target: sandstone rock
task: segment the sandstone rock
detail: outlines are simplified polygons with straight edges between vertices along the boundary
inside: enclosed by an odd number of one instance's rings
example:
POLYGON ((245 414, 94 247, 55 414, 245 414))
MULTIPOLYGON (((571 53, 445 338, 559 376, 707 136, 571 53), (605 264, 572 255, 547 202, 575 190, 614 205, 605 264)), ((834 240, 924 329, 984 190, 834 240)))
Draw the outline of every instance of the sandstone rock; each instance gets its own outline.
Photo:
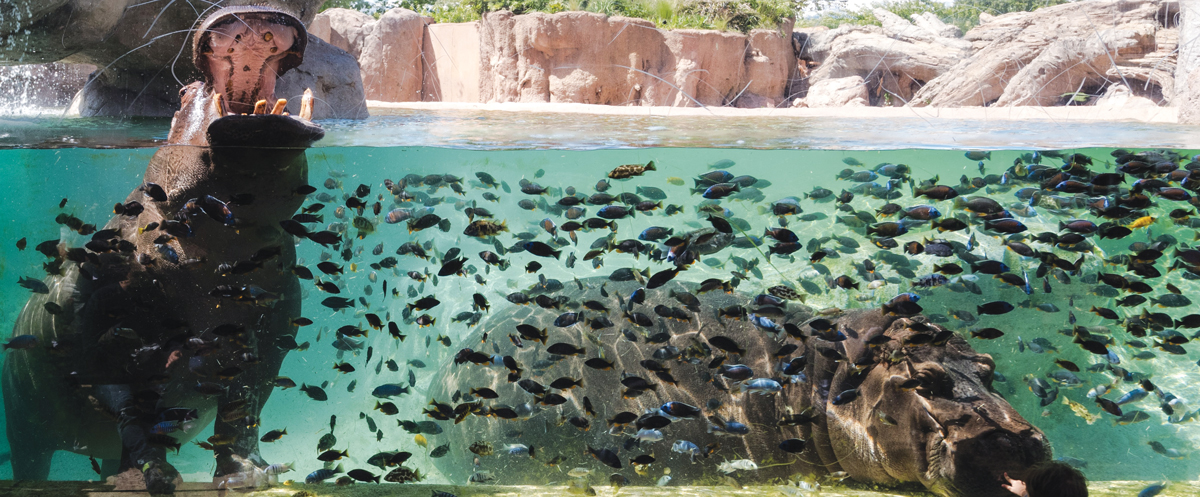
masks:
POLYGON ((582 12, 538 13, 516 16, 509 12, 486 13, 479 27, 481 45, 480 100, 487 102, 571 102, 616 105, 664 105, 681 106, 736 105, 743 106, 776 105, 786 100, 788 76, 794 71, 794 57, 790 48, 790 25, 777 32, 734 33, 699 30, 660 31, 649 21, 582 12))
POLYGON ((745 58, 745 87, 735 102, 735 106, 749 108, 774 107, 787 101, 790 77, 797 71, 797 60, 791 48, 790 22, 781 31, 757 29, 749 33, 749 49, 745 58), (784 33, 790 34, 785 38, 784 33))
POLYGON ((426 21, 422 16, 410 10, 397 8, 388 11, 379 19, 364 39, 359 64, 361 68, 363 85, 367 99, 394 102, 421 101, 422 84, 422 46, 426 21))
POLYGON ((339 8, 332 8, 318 14, 309 29, 314 34, 330 44, 351 54, 357 60, 361 60, 361 54, 366 39, 373 30, 377 22, 374 18, 366 14, 355 10, 339 8))
POLYGON ((884 31, 890 36, 898 39, 907 40, 915 40, 932 41, 935 37, 932 33, 909 22, 896 14, 882 8, 877 7, 872 10, 874 15, 880 22, 884 31))
POLYGON ((309 34, 309 39, 303 63, 285 74, 277 81, 276 96, 289 99, 288 111, 294 114, 300 111, 300 98, 306 88, 312 89, 315 100, 312 119, 364 119, 369 116, 365 103, 363 84, 358 65, 346 52, 309 34))
POLYGON ((329 43, 331 32, 329 16, 318 14, 311 23, 306 26, 309 33, 327 43, 329 43))
POLYGON ((868 103, 881 104, 890 100, 898 105, 910 100, 921 87, 951 68, 967 53, 967 44, 961 40, 935 37, 894 15, 893 21, 907 25, 894 24, 892 32, 876 26, 843 26, 832 30, 812 32, 809 36, 807 49, 799 57, 817 66, 810 76, 810 86, 825 80, 857 76, 865 81, 870 93, 868 103))
POLYGON ((743 61, 747 43, 746 36, 732 33, 703 30, 677 30, 664 34, 666 46, 669 52, 668 59, 674 59, 675 63, 673 70, 668 69, 667 74, 658 74, 664 79, 671 76, 678 90, 674 92, 661 85, 650 84, 651 88, 673 95, 668 105, 688 107, 696 104, 716 106, 728 105, 736 98, 742 82, 745 69, 743 61))
POLYGON ((946 24, 930 12, 924 12, 910 16, 914 25, 922 29, 936 37, 951 38, 958 38, 962 36, 961 30, 956 26, 946 24))
MULTIPOLYGON (((1175 31, 1163 25, 1162 9, 1167 3, 1153 0, 1098 0, 1086 2, 1074 2, 1030 12, 1019 12, 981 19, 982 23, 963 36, 976 51, 920 90, 909 103, 914 106, 1019 105, 1057 105, 1062 103, 1064 94, 1078 92, 1099 94, 1116 77, 1137 93, 1167 99, 1163 88, 1171 86, 1161 78, 1174 67, 1174 54, 1161 51, 1157 38, 1165 31, 1175 31), (1144 72, 1122 68, 1146 68, 1144 72)), ((1172 40, 1178 38, 1172 33, 1165 35, 1172 40)))
POLYGON ((832 107, 855 106, 867 106, 869 97, 867 87, 863 78, 859 76, 848 76, 840 78, 828 78, 817 81, 810 88, 803 102, 805 107, 832 107))
POLYGON ((1094 106, 1098 108, 1110 111, 1125 110, 1144 108, 1154 108, 1159 106, 1153 101, 1144 97, 1135 96, 1130 88, 1122 84, 1115 84, 1108 87, 1104 95, 1094 101, 1094 106))

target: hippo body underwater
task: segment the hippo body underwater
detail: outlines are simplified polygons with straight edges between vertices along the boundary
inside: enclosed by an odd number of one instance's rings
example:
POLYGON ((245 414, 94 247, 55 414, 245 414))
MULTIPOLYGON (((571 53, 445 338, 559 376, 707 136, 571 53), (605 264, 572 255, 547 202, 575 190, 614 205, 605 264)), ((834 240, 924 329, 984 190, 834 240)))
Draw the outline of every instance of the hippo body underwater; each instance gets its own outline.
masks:
POLYGON ((291 271, 296 261, 293 236, 281 228, 306 198, 294 191, 308 180, 305 149, 323 136, 323 129, 310 122, 312 98, 306 97, 298 117, 283 114, 284 100, 273 100, 275 78, 302 62, 307 35, 303 26, 293 15, 263 7, 229 7, 211 14, 194 35, 194 62, 205 78, 181 89, 182 108, 173 117, 168 141, 153 155, 141 185, 115 210, 119 212, 82 248, 61 245, 43 250, 59 268, 45 282, 50 292, 34 294, 19 315, 12 334, 36 336, 36 347, 9 351, 3 369, 3 390, 15 480, 47 479, 53 451, 67 450, 102 460, 102 475, 133 467, 143 471, 150 492, 172 492, 176 473, 165 460, 166 451, 190 440, 214 420, 217 475, 236 473, 246 461, 259 465, 257 419, 296 332, 291 320, 301 315, 300 282, 291 271))
MULTIPOLYGON (((556 327, 554 314, 531 306, 513 306, 482 321, 464 344, 478 344, 481 336, 510 334, 519 325, 551 330, 551 342, 575 343, 588 350, 574 359, 542 354, 539 346, 505 347, 484 352, 513 356, 523 378, 547 384, 556 378, 577 378, 582 386, 572 388, 563 406, 544 406, 503 367, 464 361, 448 368, 430 388, 431 400, 445 402, 460 392, 487 387, 499 395, 495 400, 483 400, 483 414, 496 404, 510 406, 521 415, 513 420, 470 415, 448 433, 450 446, 465 447, 478 440, 536 446, 541 458, 572 457, 586 449, 610 449, 624 459, 649 452, 670 468, 673 483, 707 482, 723 473, 763 482, 797 475, 844 475, 857 481, 892 486, 920 486, 941 496, 1011 496, 998 483, 1003 472, 1016 475, 1051 456, 1046 438, 991 389, 993 360, 972 350, 965 340, 918 315, 904 317, 869 308, 827 318, 796 302, 787 303, 775 334, 745 320, 722 315, 753 297, 742 293, 707 292, 684 310, 673 296, 689 294, 690 286, 673 281, 651 293, 633 310, 672 308, 686 312, 671 319, 655 319, 648 329, 620 323, 626 330, 596 334, 582 326, 556 327), (663 439, 630 443, 644 417, 667 414, 668 401, 697 407, 703 412, 676 419, 661 429, 663 439), (621 412, 639 414, 638 426, 612 427, 621 412), (586 365, 584 359, 598 357, 613 364, 609 370, 586 365), (647 381, 653 388, 625 388, 632 377, 647 381), (717 349, 726 338, 742 349, 741 353, 717 349), (737 365, 746 367, 753 375, 734 381, 737 365), (904 383, 911 379, 921 380, 919 387, 904 383)), ((642 284, 589 277, 554 294, 574 302, 609 300, 600 293, 627 297, 642 284)), ((540 484, 547 478, 542 463, 503 458, 483 469, 495 471, 499 483, 540 484)), ((440 458, 433 461, 451 480, 467 480, 475 470, 462 458, 440 458)), ((611 310, 614 322, 628 308, 611 310)))

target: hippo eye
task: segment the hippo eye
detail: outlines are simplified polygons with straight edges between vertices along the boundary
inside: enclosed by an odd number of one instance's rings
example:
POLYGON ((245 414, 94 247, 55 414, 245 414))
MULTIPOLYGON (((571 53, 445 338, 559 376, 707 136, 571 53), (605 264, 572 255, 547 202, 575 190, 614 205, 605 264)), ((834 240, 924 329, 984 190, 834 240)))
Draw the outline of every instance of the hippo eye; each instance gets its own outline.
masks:
POLYGON ((946 372, 946 371, 939 366, 932 366, 919 369, 916 374, 915 378, 921 381, 922 385, 917 390, 918 394, 928 397, 933 396, 944 398, 953 398, 953 381, 946 372))

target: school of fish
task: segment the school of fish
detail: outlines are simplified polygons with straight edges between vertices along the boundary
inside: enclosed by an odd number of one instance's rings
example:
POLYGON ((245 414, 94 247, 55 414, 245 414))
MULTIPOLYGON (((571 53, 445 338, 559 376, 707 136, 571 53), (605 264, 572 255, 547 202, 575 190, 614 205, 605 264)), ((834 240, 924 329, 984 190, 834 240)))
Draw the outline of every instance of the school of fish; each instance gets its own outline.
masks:
MULTIPOLYGON (((330 381, 349 377, 347 392, 374 404, 374 411, 358 413, 381 446, 392 444, 345 471, 350 452, 338 446, 336 412, 318 446, 296 448, 312 458, 264 468, 268 476, 310 466, 305 483, 422 482, 423 458, 464 457, 477 460, 470 483, 504 482, 502 474, 486 470, 480 460, 498 453, 571 469, 563 474, 582 493, 594 494, 587 480, 598 466, 612 471, 607 483, 625 486, 657 461, 637 444, 663 440, 684 459, 713 456, 721 444, 671 438, 673 420, 696 418, 724 437, 761 429, 715 415, 708 408, 670 400, 653 412, 623 412, 610 419, 596 419, 596 406, 651 388, 642 375, 669 382, 669 361, 701 363, 730 383, 729 394, 773 395, 800 381, 805 357, 776 353, 776 371, 751 371, 737 361, 744 353, 736 336, 712 338, 701 354, 680 355, 644 365, 645 371, 620 371, 613 385, 584 384, 573 378, 536 378, 519 357, 532 349, 603 371, 613 365, 586 345, 556 341, 555 330, 525 325, 484 335, 482 344, 454 344, 451 337, 480 323, 493 307, 528 305, 555 317, 554 326, 620 331, 601 336, 658 348, 651 337, 624 329, 659 317, 686 321, 708 291, 754 294, 745 304, 719 309, 720 318, 745 320, 786 340, 805 340, 797 325, 780 319, 789 302, 816 305, 821 316, 834 317, 845 308, 873 307, 902 316, 921 314, 975 341, 1011 341, 1021 353, 1060 352, 1040 371, 1024 371, 1023 381, 1042 407, 1061 406, 1090 424, 1103 420, 1126 426, 1161 416, 1168 423, 1194 422, 1200 414, 1128 361, 1154 361, 1158 354, 1186 355, 1200 316, 1179 283, 1200 279, 1200 238, 1178 239, 1179 228, 1198 226, 1200 160, 1170 150, 1114 151, 1107 157, 1055 151, 1026 152, 1010 164, 995 164, 987 151, 966 151, 964 160, 979 173, 953 181, 917 176, 915 167, 889 163, 868 166, 848 157, 830 171, 830 183, 803 191, 781 191, 766 178, 735 174, 737 164, 728 160, 696 165, 626 164, 597 172, 595 185, 559 185, 543 171, 512 186, 484 170, 467 179, 448 174, 409 175, 347 189, 348 174, 334 170, 322 186, 294 185, 310 201, 293 218, 278 221, 301 244, 320 244, 321 260, 286 268, 307 282, 320 307, 308 305, 295 327, 333 320, 308 342, 279 344, 299 354, 324 341, 337 349, 337 362, 314 368, 330 380, 312 385, 281 376, 273 381, 279 389, 296 388, 318 405, 329 400, 330 381), (432 441, 470 415, 501 424, 565 402, 564 396, 583 398, 586 410, 568 421, 581 429, 602 422, 617 436, 612 447, 547 448, 485 439, 460 448, 432 441), (408 339, 444 349, 458 367, 498 368, 530 396, 503 399, 492 389, 463 384, 450 400, 431 398, 419 414, 402 403, 442 366, 380 352, 408 339), (573 282, 556 279, 586 265, 611 268, 612 281, 636 281, 642 286, 630 295, 578 302, 554 295, 573 282), (1061 339, 1026 339, 992 320, 1008 313, 1061 314, 1061 339), (693 291, 670 294, 682 307, 642 308, 644 297, 674 279, 693 291), (437 289, 458 278, 483 288, 490 279, 508 279, 509 294, 437 289), (690 171, 692 188, 679 177, 659 176, 661 170, 690 171), (365 273, 370 284, 350 289, 348 275, 365 273), (453 247, 433 243, 433 239, 461 233, 453 247), (1057 292, 1073 294, 1064 306, 1044 296, 1057 292), (429 312, 450 305, 451 323, 429 312)), ((1150 440, 1148 449, 1169 459, 1186 457, 1183 444, 1150 440)), ((730 459, 720 465, 724 474, 758 470, 754 460, 730 459)), ((44 346, 29 336, 14 336, 3 347, 12 351, 44 346)), ((803 450, 804 439, 780 439, 780 460, 803 450)), ((288 430, 281 426, 261 436, 264 443, 288 444, 288 430)), ((259 261, 212 267, 227 272, 263 270, 259 261)), ((85 235, 89 225, 63 214, 58 222, 85 235)), ((17 283, 32 292, 48 291, 40 280, 23 276, 17 283)), ((834 342, 839 332, 812 325, 815 334, 834 342)), ((853 390, 831 399, 836 404, 856 401, 853 390)), ((213 200, 236 213, 236 199, 213 200)), ((908 346, 937 347, 938 336, 929 341, 908 346)), ((1066 457, 1066 462, 1085 468, 1087 461, 1066 457)), ((651 481, 666 486, 670 471, 651 481)), ((197 444, 209 449, 223 441, 209 440, 197 444)), ((1000 385, 1016 382, 996 373, 1000 385)))

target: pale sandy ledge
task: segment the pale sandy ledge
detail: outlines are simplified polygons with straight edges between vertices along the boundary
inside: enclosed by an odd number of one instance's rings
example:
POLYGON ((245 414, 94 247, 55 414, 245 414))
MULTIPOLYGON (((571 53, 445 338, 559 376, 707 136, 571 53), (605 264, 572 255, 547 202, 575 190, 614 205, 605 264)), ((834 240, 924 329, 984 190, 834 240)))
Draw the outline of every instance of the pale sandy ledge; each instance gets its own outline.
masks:
POLYGON ((571 103, 474 103, 452 102, 387 102, 367 100, 368 110, 373 115, 388 115, 415 110, 435 112, 440 111, 511 112, 667 117, 775 117, 818 118, 827 117, 873 119, 880 118, 908 118, 966 120, 998 120, 1135 122, 1167 124, 1178 124, 1178 109, 1171 107, 1105 108, 1093 106, 1035 107, 842 107, 820 108, 761 108, 749 109, 725 107, 614 106, 571 103))

